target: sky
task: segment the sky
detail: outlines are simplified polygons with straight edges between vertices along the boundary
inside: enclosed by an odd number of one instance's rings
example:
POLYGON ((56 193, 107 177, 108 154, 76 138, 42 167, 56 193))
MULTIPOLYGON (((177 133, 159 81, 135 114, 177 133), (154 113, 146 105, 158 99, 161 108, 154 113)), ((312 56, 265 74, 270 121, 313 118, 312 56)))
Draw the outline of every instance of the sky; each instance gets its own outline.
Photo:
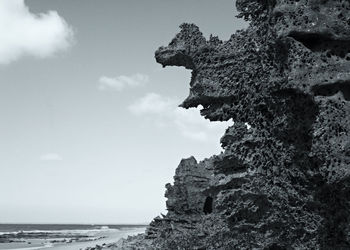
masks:
POLYGON ((226 41, 237 29, 245 28, 247 24, 235 17, 236 13, 234 0, 73 0, 0 0, 0 219, 0 223, 98 223, 111 224, 126 223, 131 224, 146 223, 165 211, 164 185, 173 182, 174 171, 181 159, 194 155, 198 161, 221 151, 219 141, 229 123, 211 123, 200 116, 197 109, 184 110, 177 106, 188 96, 191 72, 183 68, 169 67, 163 68, 155 62, 154 53, 157 48, 168 44, 179 30, 179 25, 184 22, 196 23, 207 38, 211 33, 226 41))

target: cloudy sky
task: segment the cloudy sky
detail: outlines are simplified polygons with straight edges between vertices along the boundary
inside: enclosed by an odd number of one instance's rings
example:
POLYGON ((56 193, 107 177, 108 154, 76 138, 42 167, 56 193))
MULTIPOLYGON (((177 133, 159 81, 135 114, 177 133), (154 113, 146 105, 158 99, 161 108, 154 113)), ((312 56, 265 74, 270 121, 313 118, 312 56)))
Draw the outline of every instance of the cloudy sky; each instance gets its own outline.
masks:
POLYGON ((217 35, 226 41, 236 29, 244 28, 246 24, 234 17, 236 13, 233 0, 98 0, 0 0, 0 7, 0 223, 146 223, 165 210, 164 185, 171 181, 176 168, 181 159, 193 155, 199 160, 220 152, 219 139, 228 125, 223 123, 210 123, 200 116, 197 109, 185 110, 176 107, 188 95, 190 72, 182 68, 163 68, 154 61, 154 52, 160 45, 167 45, 179 30, 178 26, 184 22, 195 22, 207 38, 210 34, 217 35))

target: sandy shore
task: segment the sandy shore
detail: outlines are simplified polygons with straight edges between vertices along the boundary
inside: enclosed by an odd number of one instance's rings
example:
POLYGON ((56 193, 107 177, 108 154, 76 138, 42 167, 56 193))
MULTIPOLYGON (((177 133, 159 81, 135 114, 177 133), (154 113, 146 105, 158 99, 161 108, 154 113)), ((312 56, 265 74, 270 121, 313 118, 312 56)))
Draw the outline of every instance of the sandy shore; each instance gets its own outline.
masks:
POLYGON ((10 242, 0 243, 0 250, 33 250, 37 249, 68 250, 77 250, 95 247, 97 245, 102 246, 106 246, 115 243, 121 239, 132 235, 136 235, 145 232, 145 227, 126 227, 124 228, 116 229, 112 229, 97 231, 92 233, 88 232, 80 234, 63 234, 57 235, 57 232, 51 233, 47 232, 41 233, 20 234, 19 237, 12 237, 8 236, 10 241, 19 241, 17 242, 10 242))

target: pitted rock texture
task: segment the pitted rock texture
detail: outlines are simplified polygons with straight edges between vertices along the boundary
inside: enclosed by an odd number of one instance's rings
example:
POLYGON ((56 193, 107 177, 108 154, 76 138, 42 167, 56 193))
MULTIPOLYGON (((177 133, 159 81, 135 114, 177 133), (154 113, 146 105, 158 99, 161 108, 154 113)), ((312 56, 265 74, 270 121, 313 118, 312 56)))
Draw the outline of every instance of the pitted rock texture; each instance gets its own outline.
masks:
POLYGON ((213 207, 212 203, 213 199, 209 194, 205 193, 208 187, 214 173, 213 164, 211 159, 198 163, 194 157, 190 157, 181 161, 176 171, 174 178, 174 183, 172 186, 170 183, 166 184, 166 191, 165 196, 167 199, 166 205, 168 212, 166 216, 155 218, 151 223, 146 232, 146 238, 156 238, 162 235, 166 232, 171 232, 172 230, 193 229, 196 223, 201 221, 203 216, 213 212, 213 207))
POLYGON ((350 249, 350 2, 346 0, 237 0, 236 4, 242 18, 250 22, 250 26, 245 30, 238 31, 227 41, 221 41, 216 37, 205 38, 195 24, 183 24, 180 31, 168 46, 159 48, 156 53, 156 61, 165 66, 182 66, 192 71, 189 96, 181 105, 185 108, 203 106, 201 114, 212 121, 226 121, 231 119, 236 123, 226 131, 221 141, 224 152, 200 163, 210 165, 211 173, 209 180, 194 189, 190 178, 183 178, 187 174, 191 176, 191 166, 195 172, 198 166, 194 161, 187 164, 188 170, 177 172, 174 186, 168 186, 167 196, 169 213, 155 227, 160 231, 168 225, 164 234, 156 234, 153 249, 168 249, 350 249), (211 197, 212 213, 197 214, 204 197, 211 197), (188 228, 180 226, 191 224, 188 228), (177 225, 171 224, 177 219, 177 225))
POLYGON ((168 199, 166 203, 169 216, 176 216, 180 214, 186 215, 189 214, 195 215, 199 215, 204 213, 204 206, 206 198, 207 198, 203 192, 208 186, 213 173, 213 168, 212 164, 208 164, 209 161, 198 163, 194 157, 190 157, 192 158, 182 160, 179 165, 176 171, 174 178, 174 185, 168 184, 166 186, 167 190, 165 195, 168 199))

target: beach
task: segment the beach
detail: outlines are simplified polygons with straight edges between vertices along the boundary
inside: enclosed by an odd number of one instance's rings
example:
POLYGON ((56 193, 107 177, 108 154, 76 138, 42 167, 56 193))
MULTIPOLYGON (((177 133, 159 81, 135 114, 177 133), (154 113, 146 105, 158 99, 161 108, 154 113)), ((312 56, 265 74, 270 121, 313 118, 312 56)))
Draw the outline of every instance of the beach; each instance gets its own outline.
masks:
POLYGON ((0 250, 32 250, 39 249, 62 250, 75 250, 84 249, 98 245, 102 246, 117 242, 119 240, 126 237, 139 234, 145 232, 145 226, 141 225, 132 226, 130 225, 97 225, 30 225, 32 226, 22 225, 23 231, 20 225, 14 225, 11 232, 10 226, 0 226, 0 250))

